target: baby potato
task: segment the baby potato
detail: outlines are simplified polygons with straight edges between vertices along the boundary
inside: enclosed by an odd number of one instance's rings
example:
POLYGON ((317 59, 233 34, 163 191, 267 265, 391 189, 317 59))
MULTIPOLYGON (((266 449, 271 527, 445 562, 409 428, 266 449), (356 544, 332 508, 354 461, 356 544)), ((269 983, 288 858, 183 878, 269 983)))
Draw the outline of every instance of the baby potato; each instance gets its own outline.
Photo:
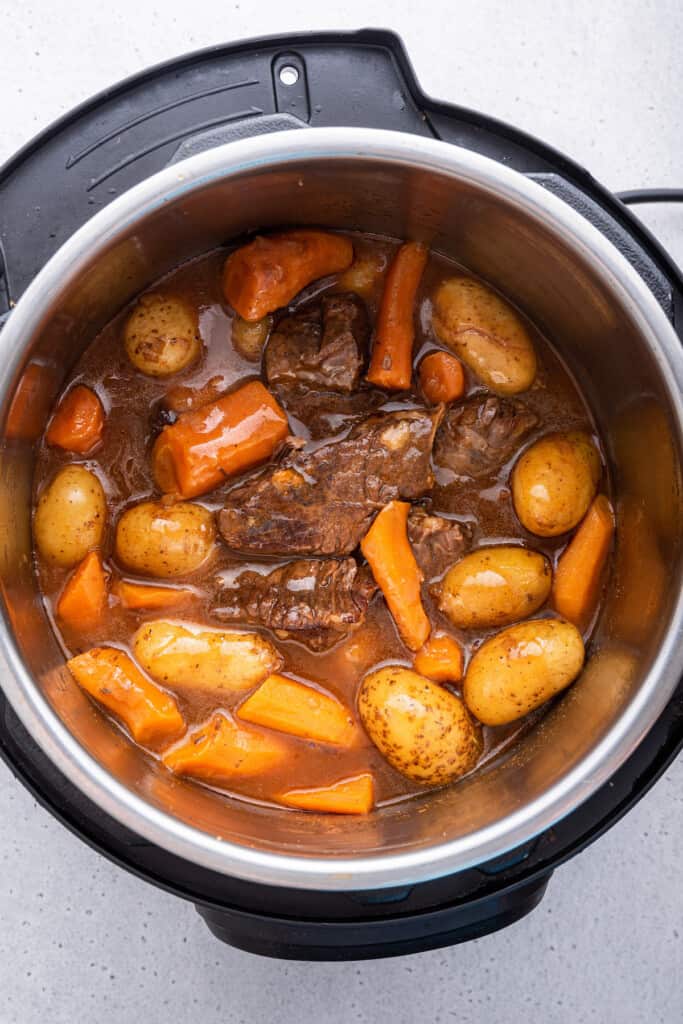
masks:
POLYGON ((533 614, 547 599, 552 585, 552 570, 550 562, 543 554, 520 546, 496 545, 481 548, 467 555, 450 569, 437 589, 439 593, 439 607, 456 627, 463 629, 489 628, 508 624, 533 614))
POLYGON ((186 575, 197 569, 208 557, 213 548, 215 540, 215 528, 213 514, 200 505, 188 502, 169 505, 160 502, 148 501, 127 509, 119 519, 116 530, 115 549, 117 559, 129 569, 144 575, 162 578, 171 578, 186 575))
POLYGON ((386 254, 373 252, 356 256, 353 263, 339 278, 337 288, 341 291, 352 291, 365 298, 369 298, 388 267, 389 259, 386 254))
POLYGON ((523 526, 532 533, 546 537, 557 536, 570 530, 578 524, 585 515, 596 492, 601 473, 600 455, 589 435, 581 432, 547 434, 529 447, 516 462, 512 475, 512 495, 516 513, 523 526))
POLYGON ((234 347, 244 359, 257 363, 261 358, 265 345, 273 325, 273 315, 268 315, 257 321, 248 321, 236 316, 232 322, 232 342, 234 347))
POLYGON ((584 647, 581 635, 573 624, 556 619, 538 619, 511 626, 489 639, 476 651, 468 667, 463 687, 463 694, 467 707, 478 720, 489 726, 503 725, 517 720, 540 706, 572 683, 581 670, 584 660, 584 647))
POLYGON ((359 691, 358 708, 363 725, 370 738, 391 765, 409 779, 431 785, 445 784, 473 769, 482 752, 482 736, 478 726, 472 719, 462 701, 450 691, 409 669, 395 665, 378 669, 365 677, 359 691))
POLYGON ((166 686, 208 690, 245 691, 262 682, 282 666, 283 659, 270 642, 256 633, 231 633, 163 620, 145 623, 134 636, 133 648, 136 659, 154 679, 166 686))
POLYGON ((188 303, 178 297, 156 293, 147 293, 139 298, 124 327, 124 346, 129 359, 136 369, 149 376, 158 377, 170 376, 183 370, 199 358, 201 347, 197 313, 188 303))
POLYGON ((452 349, 456 354, 487 387, 500 395, 512 395, 530 389, 536 374, 536 358, 531 338, 520 317, 508 303, 484 284, 463 275, 447 279, 439 286, 433 300, 433 327, 437 337, 452 349))
POLYGON ((64 567, 70 567, 81 561, 89 551, 101 543, 106 521, 106 503, 103 488, 96 476, 83 465, 68 465, 61 469, 43 491, 38 501, 33 524, 35 539, 40 553, 51 562, 64 567))

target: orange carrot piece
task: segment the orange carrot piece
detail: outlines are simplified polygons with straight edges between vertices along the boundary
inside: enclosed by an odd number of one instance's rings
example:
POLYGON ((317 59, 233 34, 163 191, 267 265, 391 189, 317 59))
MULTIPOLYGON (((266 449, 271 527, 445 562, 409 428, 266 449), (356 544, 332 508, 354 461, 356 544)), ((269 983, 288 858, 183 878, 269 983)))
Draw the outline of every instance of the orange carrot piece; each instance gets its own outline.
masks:
POLYGON ((37 363, 30 363, 25 369, 18 383, 8 412, 6 429, 7 439, 37 440, 41 435, 54 398, 54 392, 58 382, 58 372, 56 368, 37 363))
POLYGON ((179 745, 164 754, 162 759, 167 768, 178 774, 190 776, 208 782, 226 782, 236 776, 253 776, 269 771, 287 758, 287 746, 279 739, 239 725, 224 713, 218 712, 192 733, 179 745))
POLYGON ((586 627, 594 611, 598 596, 602 573, 609 551, 614 531, 614 515, 607 497, 601 494, 596 497, 571 541, 559 559, 555 573, 552 597, 555 608, 560 614, 578 627, 586 627))
POLYGON ((366 814, 371 811, 374 803, 374 783, 371 773, 363 773, 355 777, 343 779, 330 785, 312 788, 291 790, 280 795, 277 799, 282 803, 295 808, 324 813, 353 814, 366 814))
POLYGON ((67 665, 78 684, 95 699, 122 720, 136 741, 145 744, 156 744, 176 737, 184 731, 185 723, 173 696, 145 677, 129 656, 119 649, 104 647, 96 647, 69 660, 67 665))
POLYGON ((432 634, 425 645, 417 653, 414 660, 414 667, 416 672, 432 680, 439 682, 457 682, 462 678, 463 670, 463 654, 460 646, 454 638, 444 634, 432 634))
POLYGON ((91 389, 82 385, 78 385, 70 390, 61 400, 46 432, 46 439, 49 444, 75 453, 84 454, 92 450, 101 440, 105 422, 105 415, 100 399, 91 389))
POLYGON ((270 457, 279 443, 287 436, 289 429, 286 414, 275 399, 259 381, 251 381, 227 395, 194 411, 182 414, 175 423, 164 428, 155 442, 152 456, 154 477, 163 492, 178 494, 185 498, 198 496, 218 486, 229 477, 252 467, 270 457))
POLYGON ((413 651, 418 651, 426 642, 430 633, 430 625, 422 603, 421 594, 422 575, 418 566, 407 535, 407 519, 411 504, 393 500, 381 510, 361 543, 361 550, 370 565, 374 577, 384 596, 404 643, 413 651))
POLYGON ((390 389, 402 390, 410 387, 412 372, 412 356, 415 333, 414 323, 416 294, 428 257, 428 248, 421 243, 407 242, 399 248, 388 270, 377 319, 375 336, 367 380, 376 385, 390 389))
POLYGON ((150 609, 162 609, 174 606, 189 599, 193 595, 193 591, 187 588, 179 588, 132 583, 124 580, 116 580, 112 586, 112 592, 120 601, 124 608, 131 610, 150 609))
POLYGON ((240 718, 249 722, 315 741, 347 746, 352 744, 356 731, 352 717, 347 708, 337 699, 290 678, 274 673, 242 704, 237 713, 240 718))
POLYGON ((223 273, 223 291, 226 299, 244 320, 256 321, 288 303, 306 286, 317 279, 346 270, 353 261, 353 247, 351 241, 343 236, 318 230, 300 229, 264 237, 258 236, 253 241, 231 253, 226 260, 223 273))
POLYGON ((97 625, 105 610, 107 598, 106 579, 100 556, 96 551, 91 551, 84 558, 69 578, 57 602, 56 613, 63 623, 73 629, 87 630, 97 625))
POLYGON ((465 386, 465 377, 462 363, 454 356, 441 350, 428 354, 421 362, 419 368, 419 381, 422 392, 428 401, 433 404, 448 403, 460 398, 464 394, 465 386))

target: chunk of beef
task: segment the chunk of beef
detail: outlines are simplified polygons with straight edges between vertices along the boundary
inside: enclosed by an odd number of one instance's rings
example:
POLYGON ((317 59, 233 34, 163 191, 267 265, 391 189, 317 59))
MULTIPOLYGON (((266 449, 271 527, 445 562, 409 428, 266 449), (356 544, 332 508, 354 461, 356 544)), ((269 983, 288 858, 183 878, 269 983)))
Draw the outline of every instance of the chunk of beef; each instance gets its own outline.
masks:
POLYGON ((476 396, 459 405, 450 406, 439 428, 434 447, 434 460, 437 466, 448 469, 458 476, 479 479, 495 473, 516 451, 524 439, 539 422, 534 412, 515 399, 476 396))
POLYGON ((289 415, 297 420, 305 426, 313 440, 329 437, 342 432, 368 416, 387 400, 386 393, 370 387, 348 394, 315 391, 300 385, 286 385, 275 388, 278 399, 289 415))
POLYGON ((377 589, 369 569, 359 567, 353 558, 318 560, 298 560, 276 569, 266 575, 251 571, 242 572, 231 585, 220 592, 214 611, 216 615, 226 621, 265 626, 275 631, 283 638, 294 639, 317 651, 327 649, 363 622, 369 604, 377 589))
POLYGON ((280 321, 267 344, 264 363, 266 378, 271 386, 287 384, 304 384, 334 392, 349 393, 357 388, 365 359, 370 329, 367 311, 362 301, 353 294, 325 295, 321 300, 280 321))
POLYGON ((430 458, 435 432, 444 411, 440 408, 434 410, 405 410, 373 416, 358 424, 343 439, 323 444, 312 450, 287 451, 274 465, 230 491, 218 519, 220 531, 229 548, 246 553, 286 556, 312 554, 320 556, 349 554, 357 547, 378 510, 391 500, 401 498, 412 500, 424 495, 433 484, 430 458))
POLYGON ((428 513, 420 508, 413 508, 410 512, 407 526, 409 539, 419 566, 427 580, 441 575, 462 556, 469 545, 471 537, 469 528, 465 525, 439 515, 428 513))

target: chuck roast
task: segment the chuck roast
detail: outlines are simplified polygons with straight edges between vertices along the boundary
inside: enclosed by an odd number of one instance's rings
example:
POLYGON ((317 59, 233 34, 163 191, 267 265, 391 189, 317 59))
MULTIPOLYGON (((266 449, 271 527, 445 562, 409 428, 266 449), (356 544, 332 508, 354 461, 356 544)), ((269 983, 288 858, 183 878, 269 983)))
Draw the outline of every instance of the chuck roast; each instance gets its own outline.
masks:
POLYGON ((413 508, 410 512, 407 525, 409 539, 419 566, 426 580, 442 575, 456 562, 461 558, 469 545, 471 538, 471 532, 468 526, 442 516, 430 513, 418 508, 413 508))
POLYGON ((370 330, 369 319, 364 303, 354 294, 333 294, 281 320, 270 338, 265 351, 264 367, 267 380, 270 386, 299 384, 334 392, 349 393, 357 389, 365 360, 370 330))
POLYGON ((370 415, 387 401, 387 393, 367 387, 350 394, 315 391, 300 385, 287 385, 275 388, 278 400, 291 418, 293 417, 305 426, 312 440, 318 440, 339 434, 370 415))
POLYGON ((320 445, 312 450, 288 450, 276 463, 229 492, 225 505, 218 515, 219 529, 227 545, 234 550, 255 555, 288 556, 311 554, 320 556, 349 554, 357 547, 379 509, 393 499, 415 500, 425 494, 433 484, 430 458, 435 432, 443 413, 442 407, 435 410, 402 410, 369 417, 357 425, 342 439, 320 445))
POLYGON ((317 651, 327 649, 363 622, 369 604, 377 589, 368 567, 359 567, 351 557, 343 559, 298 560, 275 569, 266 575, 246 570, 220 592, 214 610, 217 616, 227 621, 263 626, 275 631, 283 638, 294 639, 317 651))
POLYGON ((439 428, 434 447, 434 460, 437 467, 448 469, 457 476, 477 479, 489 476, 498 471, 519 449, 520 444, 538 423, 538 417, 520 401, 489 396, 475 396, 460 404, 449 407, 439 428))

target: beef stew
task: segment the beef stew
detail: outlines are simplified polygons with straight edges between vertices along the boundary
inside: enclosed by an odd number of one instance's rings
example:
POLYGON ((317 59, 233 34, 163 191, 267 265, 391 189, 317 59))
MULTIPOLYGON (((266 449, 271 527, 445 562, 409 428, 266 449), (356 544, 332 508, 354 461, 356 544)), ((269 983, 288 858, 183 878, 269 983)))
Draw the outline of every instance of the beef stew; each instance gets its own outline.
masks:
POLYGON ((37 453, 34 526, 36 568, 44 600, 74 678, 132 737, 170 770, 240 798, 319 812, 359 813, 455 780, 503 755, 580 672, 605 583, 614 527, 596 429, 579 389, 547 339, 489 287, 426 248, 368 236, 292 230, 182 265, 113 321, 92 343, 70 375, 37 453), (530 504, 540 486, 564 530, 533 532, 530 504), (465 559, 483 548, 489 558, 468 574, 465 559), (510 547, 536 556, 526 560, 497 554, 510 547), (469 602, 470 619, 450 612, 469 602), (544 459, 534 458, 534 447, 542 438, 544 459))

